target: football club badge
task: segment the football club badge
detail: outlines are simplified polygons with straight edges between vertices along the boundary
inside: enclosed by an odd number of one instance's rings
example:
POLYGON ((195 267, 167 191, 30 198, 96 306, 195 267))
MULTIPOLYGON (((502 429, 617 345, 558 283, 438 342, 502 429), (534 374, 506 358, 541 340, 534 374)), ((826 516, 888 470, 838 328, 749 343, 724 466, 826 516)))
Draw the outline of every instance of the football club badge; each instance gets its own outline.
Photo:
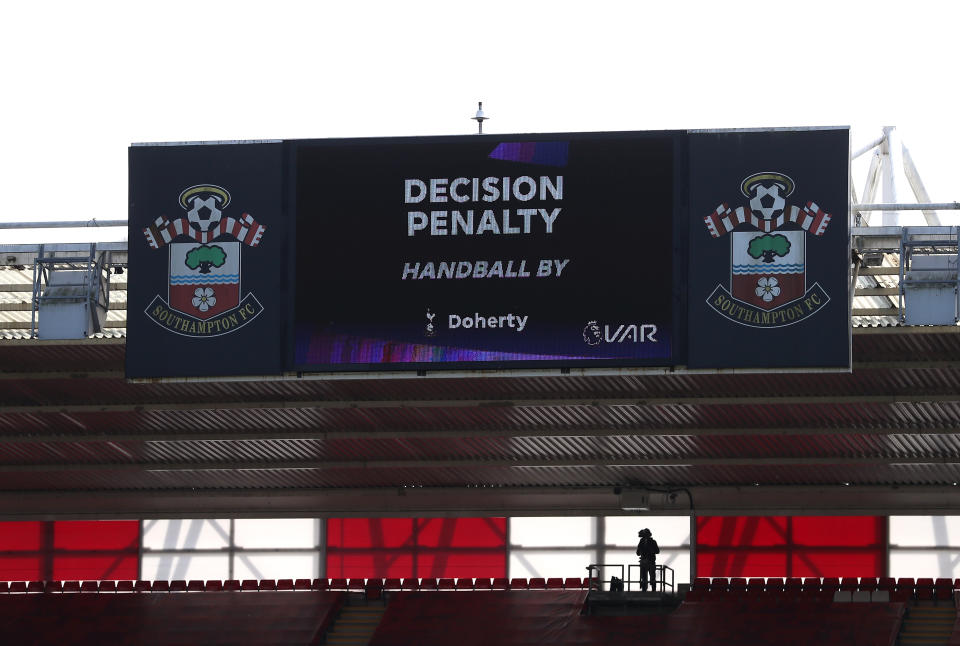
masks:
POLYGON ((163 328, 180 335, 196 337, 217 336, 235 331, 250 322, 262 312, 262 306, 252 293, 244 295, 241 290, 241 258, 244 246, 254 248, 259 245, 266 228, 245 212, 238 219, 224 214, 232 199, 227 189, 213 185, 196 185, 181 191, 178 203, 187 213, 172 222, 162 215, 142 231, 150 247, 157 250, 167 247, 168 253, 168 273, 167 300, 157 294, 146 310, 146 315, 163 328))
POLYGON ((818 283, 808 286, 806 279, 807 256, 806 252, 807 236, 817 238, 823 235, 831 219, 815 202, 808 202, 803 206, 788 205, 786 201, 794 192, 795 183, 789 176, 775 172, 762 172, 748 176, 741 183, 741 192, 749 203, 732 209, 725 202, 704 219, 708 232, 717 239, 729 234, 731 260, 729 285, 718 284, 707 300, 710 307, 729 320, 746 326, 767 328, 791 325, 812 316, 829 302, 829 296, 818 283))
POLYGON ((437 331, 434 322, 435 317, 436 313, 432 312, 428 307, 426 311, 426 316, 427 322, 424 331, 424 335, 428 337, 433 337, 437 335, 437 331))

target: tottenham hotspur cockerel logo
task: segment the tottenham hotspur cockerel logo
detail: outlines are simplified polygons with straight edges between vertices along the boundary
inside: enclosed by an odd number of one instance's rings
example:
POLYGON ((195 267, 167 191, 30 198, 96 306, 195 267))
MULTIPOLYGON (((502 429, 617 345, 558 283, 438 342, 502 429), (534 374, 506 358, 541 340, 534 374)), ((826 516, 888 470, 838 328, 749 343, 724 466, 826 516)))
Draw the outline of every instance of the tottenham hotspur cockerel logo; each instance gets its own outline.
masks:
POLYGON ((824 234, 831 219, 815 202, 807 202, 802 206, 788 205, 787 200, 795 191, 795 182, 786 175, 775 172, 759 172, 744 178, 739 189, 749 204, 732 208, 725 202, 704 219, 708 231, 715 240, 729 234, 731 266, 728 285, 718 284, 706 301, 719 314, 736 323, 748 326, 766 328, 788 326, 813 315, 829 302, 829 295, 816 283, 808 286, 806 279, 806 251, 807 235, 816 241, 824 234))
POLYGON ((145 311, 149 318, 169 331, 186 336, 199 337, 217 336, 235 331, 250 322, 262 312, 262 306, 252 293, 243 294, 241 290, 241 256, 243 247, 258 248, 266 227, 257 223, 249 213, 243 213, 237 218, 225 214, 231 203, 231 195, 225 188, 214 185, 196 185, 184 189, 179 196, 179 206, 185 211, 184 215, 171 221, 162 215, 143 231, 147 242, 155 251, 166 247, 168 252, 168 272, 167 299, 158 294, 145 311))

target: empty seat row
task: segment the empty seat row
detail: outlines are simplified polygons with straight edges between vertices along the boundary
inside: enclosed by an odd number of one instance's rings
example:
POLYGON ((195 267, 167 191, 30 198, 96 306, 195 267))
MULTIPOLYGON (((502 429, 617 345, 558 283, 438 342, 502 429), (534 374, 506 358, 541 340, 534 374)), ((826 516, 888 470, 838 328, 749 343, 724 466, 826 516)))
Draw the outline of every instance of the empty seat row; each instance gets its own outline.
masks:
POLYGON ((339 590, 362 590, 371 587, 394 591, 475 590, 582 589, 587 586, 587 579, 575 578, 475 578, 444 578, 427 577, 421 578, 353 579, 329 579, 326 589, 339 590))
POLYGON ((370 589, 425 591, 430 590, 495 590, 582 589, 587 587, 588 579, 575 578, 492 578, 410 578, 364 579, 360 578, 252 580, 218 580, 130 581, 50 581, 10 582, 0 581, 0 593, 108 593, 258 591, 298 591, 313 590, 362 591, 370 589))
POLYGON ((383 580, 383 588, 387 590, 515 590, 560 589, 583 589, 587 587, 588 580, 574 577, 566 578, 535 578, 520 578, 479 578, 475 579, 469 578, 454 579, 450 578, 426 578, 420 579, 410 578, 406 579, 390 578, 383 580))
POLYGON ((303 579, 283 579, 258 581, 254 580, 239 581, 201 580, 146 581, 142 580, 96 581, 64 581, 0 582, 0 593, 124 593, 165 592, 201 592, 255 590, 302 590, 323 589, 317 586, 317 580, 303 579))
POLYGON ((867 592, 878 590, 890 592, 891 599, 902 600, 914 598, 921 600, 944 600, 952 598, 953 590, 960 590, 960 579, 938 578, 919 578, 865 577, 858 579, 854 577, 813 577, 801 578, 797 577, 781 578, 745 578, 739 577, 729 578, 721 577, 713 578, 697 577, 690 588, 699 594, 708 593, 801 593, 867 592))

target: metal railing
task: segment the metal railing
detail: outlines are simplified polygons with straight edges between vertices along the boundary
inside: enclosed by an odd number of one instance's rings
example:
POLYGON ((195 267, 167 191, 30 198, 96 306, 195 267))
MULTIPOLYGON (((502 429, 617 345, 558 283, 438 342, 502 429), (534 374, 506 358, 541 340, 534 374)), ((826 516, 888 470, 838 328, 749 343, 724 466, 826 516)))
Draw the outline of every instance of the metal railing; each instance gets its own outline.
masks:
MULTIPOLYGON (((608 578, 604 578, 604 570, 608 568, 619 573, 619 579, 624 586, 624 591, 630 592, 634 583, 639 588, 641 581, 638 571, 637 578, 633 578, 634 569, 639 570, 640 564, 630 564, 626 567, 622 564, 591 564, 587 566, 589 583, 588 587, 590 590, 611 591, 614 574, 608 578), (623 575, 626 569, 626 576, 623 575)), ((668 585, 671 593, 675 590, 675 573, 672 567, 659 563, 655 568, 656 584, 660 585, 660 591, 665 593, 668 585)))
MULTIPOLYGON (((660 586, 660 592, 665 592, 668 585, 671 593, 675 590, 675 573, 673 568, 663 564, 655 565, 656 584, 660 586), (667 573, 669 573, 669 582, 667 579, 667 573)), ((640 578, 634 579, 632 574, 634 569, 640 570, 640 564, 630 564, 628 567, 628 577, 626 585, 627 592, 631 590, 631 583, 637 582, 638 586, 641 582, 640 578)))

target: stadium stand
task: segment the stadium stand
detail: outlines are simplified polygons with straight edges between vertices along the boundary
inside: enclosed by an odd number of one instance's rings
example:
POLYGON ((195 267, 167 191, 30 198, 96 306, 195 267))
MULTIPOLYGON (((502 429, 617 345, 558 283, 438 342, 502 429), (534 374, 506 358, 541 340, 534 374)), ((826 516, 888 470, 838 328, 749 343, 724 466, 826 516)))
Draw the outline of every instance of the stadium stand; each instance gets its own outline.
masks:
POLYGON ((303 591, 293 594, 266 592, 251 595, 205 592, 199 595, 151 594, 75 594, 5 595, 0 606, 0 630, 5 644, 153 644, 159 646, 186 644, 243 644, 253 646, 283 644, 308 646, 317 643, 344 602, 344 593, 303 591))
POLYGON ((715 593, 715 603, 686 602, 670 614, 630 616, 586 616, 581 614, 587 591, 545 591, 523 592, 506 591, 483 594, 436 595, 402 592, 392 600, 370 644, 374 646, 395 646, 418 643, 445 643, 450 634, 456 634, 459 646, 501 644, 506 646, 532 643, 630 645, 656 646, 678 644, 705 646, 720 643, 735 645, 784 644, 788 646, 815 643, 825 646, 853 643, 893 646, 904 612, 904 604, 834 604, 831 600, 791 601, 779 596, 750 600, 732 597, 724 591, 715 593))
MULTIPOLYGON (((166 516, 180 511, 177 496, 193 491, 195 475, 182 467, 197 460, 209 466, 204 486, 229 493, 239 450, 208 453, 205 436, 236 450, 243 443, 256 444, 273 466, 246 470, 263 475, 269 487, 250 479, 236 490, 326 489, 332 498, 351 486, 392 486, 382 471, 350 456, 362 453, 356 429, 376 428, 387 434, 380 461, 403 460, 392 452, 420 432, 449 436, 411 451, 409 472, 426 474, 475 444, 476 461, 460 460, 457 480, 533 487, 578 486, 611 489, 609 464, 597 464, 593 439, 599 429, 623 443, 623 455, 610 455, 611 464, 637 458, 641 447, 628 445, 640 427, 658 443, 683 437, 691 465, 672 466, 675 477, 699 485, 708 505, 725 509, 729 503, 708 489, 746 482, 742 474, 762 473, 763 487, 742 492, 746 512, 767 508, 747 500, 783 479, 786 485, 831 487, 842 496, 850 472, 858 473, 854 487, 955 486, 953 433, 957 430, 956 389, 960 343, 956 330, 857 330, 853 340, 854 371, 847 375, 737 375, 594 377, 563 380, 517 378, 400 383, 298 383, 130 384, 123 379, 122 325, 113 311, 116 337, 75 344, 12 343, 2 350, 7 388, 4 438, 12 439, 6 490, 26 491, 38 499, 37 508, 17 508, 17 496, 4 497, 8 515, 34 518, 76 513, 61 503, 58 492, 74 485, 59 470, 85 459, 72 445, 92 453, 82 472, 92 483, 77 500, 96 511, 104 491, 110 500, 137 500, 129 491, 152 491, 166 516), (498 428, 518 442, 534 435, 544 448, 528 459, 535 468, 556 459, 575 463, 549 482, 520 478, 524 470, 511 468, 513 480, 499 480, 499 464, 515 455, 485 431, 498 428), (314 481, 284 464, 288 429, 295 436, 329 432, 343 454, 317 458, 340 463, 336 469, 319 469, 314 481), (120 464, 105 433, 126 433, 119 442, 144 462, 120 464), (264 406, 252 428, 247 428, 247 400, 264 406), (783 439, 809 434, 820 439, 808 449, 783 439), (182 426, 198 433, 198 439, 163 435, 182 426), (894 447, 892 436, 908 437, 919 446, 894 447), (889 401, 891 392, 911 392, 910 401, 889 401), (786 403, 757 404, 758 392, 786 403), (260 437, 261 429, 283 429, 279 437, 260 437), (169 454, 144 449, 168 441, 169 454), (683 407, 693 421, 678 421, 675 410, 683 407), (80 416, 80 424, 61 411, 72 406, 80 416), (550 435, 563 418, 563 441, 550 435), (178 410, 189 392, 194 410, 178 410), (634 403, 639 393, 661 404, 634 403), (756 447, 744 455, 742 434, 756 447), (766 461, 735 469, 737 461, 766 461), (46 457, 63 450, 63 461, 46 457), (191 411, 208 421, 188 419, 191 411)), ((195 571, 179 570, 175 581, 141 581, 136 542, 126 558, 134 567, 108 573, 117 580, 61 580, 0 582, 0 641, 7 643, 228 643, 318 643, 345 598, 362 598, 388 609, 375 643, 446 642, 480 643, 635 644, 788 644, 893 644, 901 621, 912 611, 921 637, 925 613, 941 624, 950 622, 957 582, 944 578, 888 578, 891 543, 885 535, 862 550, 877 558, 859 581, 840 565, 831 577, 745 578, 749 568, 691 565, 692 570, 727 576, 695 579, 684 603, 672 613, 641 617, 594 617, 580 614, 591 580, 575 578, 492 578, 511 571, 508 540, 496 544, 501 569, 484 570, 483 578, 451 578, 461 570, 397 572, 389 579, 364 579, 348 568, 333 569, 326 563, 297 575, 336 574, 347 578, 203 581, 195 571), (44 625, 43 619, 55 616, 69 626, 44 625)), ((691 529, 691 551, 704 561, 729 545, 699 544, 691 529)), ((54 574, 52 554, 48 565, 28 576, 86 579, 74 571, 54 574)), ((883 490, 872 513, 884 514, 897 492, 883 490)), ((764 544, 747 542, 731 561, 763 552, 764 544)), ((256 497, 243 495, 229 512, 265 512, 245 506, 256 497)), ((630 480, 656 485, 647 478, 648 465, 634 468, 630 480)), ((791 564, 781 574, 821 571, 791 564)), ((347 551, 357 546, 331 543, 322 547, 347 551)), ((412 516, 431 508, 404 508, 412 516)), ((26 274, 10 285, 31 284, 26 274)), ((675 461, 675 448, 659 456, 675 461)))

